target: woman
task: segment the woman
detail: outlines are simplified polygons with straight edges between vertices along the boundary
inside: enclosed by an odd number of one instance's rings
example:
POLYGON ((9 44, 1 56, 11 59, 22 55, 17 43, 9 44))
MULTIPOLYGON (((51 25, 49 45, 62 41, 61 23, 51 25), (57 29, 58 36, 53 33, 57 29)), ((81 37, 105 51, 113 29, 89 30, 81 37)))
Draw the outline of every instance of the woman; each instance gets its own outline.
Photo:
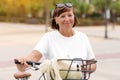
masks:
MULTIPOLYGON (((49 32, 44 35, 33 50, 27 57, 23 57, 18 59, 23 65, 17 65, 17 66, 20 71, 24 71, 25 68, 28 67, 26 60, 38 61, 42 59, 60 59, 67 58, 71 59, 76 58, 81 58, 85 60, 90 60, 95 59, 95 57, 92 49, 88 39, 86 35, 84 33, 80 32, 77 31, 72 28, 75 27, 77 20, 76 22, 76 18, 72 4, 68 3, 63 3, 61 4, 57 4, 53 12, 52 17, 51 27, 55 30, 50 32, 49 32)), ((96 65, 92 65, 92 69, 95 71, 96 69, 96 65)))

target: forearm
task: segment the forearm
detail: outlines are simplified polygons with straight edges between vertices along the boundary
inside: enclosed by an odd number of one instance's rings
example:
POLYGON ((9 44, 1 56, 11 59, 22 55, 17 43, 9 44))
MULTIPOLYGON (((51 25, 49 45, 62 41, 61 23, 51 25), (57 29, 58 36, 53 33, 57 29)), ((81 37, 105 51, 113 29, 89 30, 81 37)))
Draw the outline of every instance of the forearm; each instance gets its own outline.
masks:
POLYGON ((36 62, 40 60, 42 58, 42 54, 39 52, 35 50, 33 50, 26 58, 26 60, 31 61, 36 61, 36 62))
POLYGON ((18 64, 16 65, 18 70, 21 71, 25 71, 26 68, 30 66, 25 62, 28 61, 36 61, 36 62, 40 60, 42 56, 41 53, 35 50, 34 50, 26 57, 22 57, 17 60, 22 64, 18 64))

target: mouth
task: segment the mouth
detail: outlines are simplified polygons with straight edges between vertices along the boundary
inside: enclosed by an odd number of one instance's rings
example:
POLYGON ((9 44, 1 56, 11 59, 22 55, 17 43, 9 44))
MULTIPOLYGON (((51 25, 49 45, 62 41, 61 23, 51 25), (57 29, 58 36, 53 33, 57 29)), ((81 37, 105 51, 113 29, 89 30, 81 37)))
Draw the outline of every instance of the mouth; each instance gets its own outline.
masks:
POLYGON ((66 24, 71 24, 69 23, 63 23, 66 24))

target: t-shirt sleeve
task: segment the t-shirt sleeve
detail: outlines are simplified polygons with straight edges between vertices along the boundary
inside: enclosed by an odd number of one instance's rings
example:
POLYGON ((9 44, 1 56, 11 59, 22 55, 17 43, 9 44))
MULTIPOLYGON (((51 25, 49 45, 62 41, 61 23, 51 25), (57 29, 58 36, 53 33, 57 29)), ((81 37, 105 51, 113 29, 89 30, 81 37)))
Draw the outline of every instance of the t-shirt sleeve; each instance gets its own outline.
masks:
POLYGON ((87 60, 94 59, 95 57, 95 55, 93 51, 92 47, 88 38, 86 34, 83 33, 85 39, 87 51, 87 60))
POLYGON ((38 43, 34 48, 34 50, 36 50, 40 52, 44 57, 46 53, 47 55, 48 43, 48 38, 46 34, 44 35, 43 35, 38 43))

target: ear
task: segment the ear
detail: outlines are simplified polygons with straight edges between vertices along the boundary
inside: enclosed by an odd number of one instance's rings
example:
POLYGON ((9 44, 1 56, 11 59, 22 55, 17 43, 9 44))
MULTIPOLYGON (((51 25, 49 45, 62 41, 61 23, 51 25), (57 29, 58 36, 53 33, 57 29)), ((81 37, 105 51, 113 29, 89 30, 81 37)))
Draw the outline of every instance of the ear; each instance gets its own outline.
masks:
POLYGON ((55 19, 56 24, 58 24, 58 18, 56 16, 55 19))

